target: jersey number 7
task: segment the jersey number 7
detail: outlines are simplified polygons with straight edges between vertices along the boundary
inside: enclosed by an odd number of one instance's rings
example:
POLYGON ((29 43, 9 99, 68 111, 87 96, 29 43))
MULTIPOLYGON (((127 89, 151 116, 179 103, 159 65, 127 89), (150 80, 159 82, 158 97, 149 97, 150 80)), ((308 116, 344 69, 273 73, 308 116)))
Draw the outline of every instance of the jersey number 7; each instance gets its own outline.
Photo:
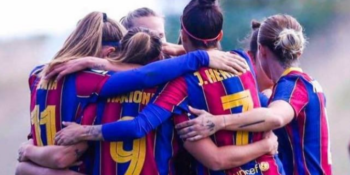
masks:
MULTIPOLYGON (((250 91, 249 90, 245 90, 234 94, 228 95, 221 97, 221 101, 223 106, 223 109, 226 110, 242 106, 242 112, 245 112, 250 110, 253 109, 254 106, 250 91)), ((236 133, 235 142, 236 140, 236 145, 244 145, 249 144, 249 132, 245 131, 237 131, 236 133)))

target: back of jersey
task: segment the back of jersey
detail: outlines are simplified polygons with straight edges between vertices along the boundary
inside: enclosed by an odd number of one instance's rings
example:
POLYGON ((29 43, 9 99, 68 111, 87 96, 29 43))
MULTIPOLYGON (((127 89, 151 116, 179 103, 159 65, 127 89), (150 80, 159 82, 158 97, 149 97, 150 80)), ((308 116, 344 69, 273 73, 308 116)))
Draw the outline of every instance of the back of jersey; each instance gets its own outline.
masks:
MULTIPOLYGON (((29 82, 31 93, 31 101, 30 105, 31 117, 31 132, 35 145, 41 146, 50 145, 54 145, 54 139, 57 132, 62 129, 61 121, 73 121, 80 122, 79 118, 82 114, 82 110, 91 100, 95 93, 99 93, 98 85, 108 77, 103 74, 90 71, 85 71, 67 76, 58 81, 51 81, 47 83, 39 84, 40 80, 39 75, 43 68, 43 66, 39 66, 32 71, 29 78, 29 82)), ((94 116, 94 114, 90 116, 90 115, 84 112, 85 118, 94 116)), ((91 124, 93 119, 85 119, 90 122, 91 124)))
MULTIPOLYGON (((231 114, 235 114, 245 112, 251 110, 251 109, 260 107, 260 103, 255 79, 250 70, 238 76, 232 74, 224 71, 206 68, 202 68, 197 72, 188 75, 183 78, 186 83, 188 93, 187 104, 199 109, 203 109, 214 115, 231 114)), ((264 137, 262 132, 230 131, 225 131, 223 130, 218 132, 211 137, 214 142, 219 146, 236 145, 246 145, 260 140, 264 137)), ((274 159, 273 156, 264 156, 254 161, 252 161, 240 167, 227 170, 224 173, 233 175, 240 174, 279 174, 279 172, 274 159)), ((197 172, 209 172, 204 166, 199 165, 197 168, 197 172)), ((223 172, 218 172, 210 171, 211 174, 222 174, 223 172)))
POLYGON ((63 79, 57 82, 52 80, 44 85, 39 85, 40 79, 38 76, 42 69, 37 69, 32 73, 30 77, 31 97, 31 103, 30 107, 31 113, 31 123, 32 127, 31 131, 35 145, 40 146, 50 145, 54 145, 54 140, 56 132, 60 130, 62 121, 73 121, 73 117, 76 111, 73 109, 77 109, 77 103, 75 84, 73 77, 63 79), (64 108, 64 110, 60 109, 64 108))
MULTIPOLYGON (((126 140, 122 142, 97 142, 95 145, 95 150, 94 175, 101 175, 136 174, 145 175, 158 174, 157 164, 155 160, 155 148, 157 137, 155 132, 151 132, 147 134, 147 136, 139 139, 131 140, 126 140)), ((155 87, 150 89, 138 90, 119 96, 109 98, 105 100, 100 100, 97 105, 97 116, 95 124, 104 124, 114 122, 120 120, 130 120, 137 116, 142 109, 149 103, 156 91, 155 87)))

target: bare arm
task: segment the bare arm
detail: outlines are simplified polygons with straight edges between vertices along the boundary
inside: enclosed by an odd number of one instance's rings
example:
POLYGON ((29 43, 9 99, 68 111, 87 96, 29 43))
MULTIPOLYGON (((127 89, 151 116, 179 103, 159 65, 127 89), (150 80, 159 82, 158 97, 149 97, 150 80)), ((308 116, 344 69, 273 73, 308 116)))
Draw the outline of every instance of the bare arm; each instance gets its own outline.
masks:
POLYGON ((273 102, 266 108, 257 108, 243 113, 226 115, 214 116, 207 112, 203 110, 193 109, 195 108, 190 108, 191 112, 192 113, 199 116, 197 118, 178 124, 176 127, 181 138, 187 139, 191 141, 198 140, 209 136, 222 129, 236 131, 238 130, 255 132, 268 131, 283 127, 287 124, 293 119, 295 114, 293 109, 290 104, 282 100, 278 100, 273 102))
POLYGON ((233 115, 221 115, 225 120, 218 120, 218 124, 221 129, 225 128, 227 130, 240 130, 257 132, 262 131, 266 131, 275 129, 280 128, 291 122, 295 114, 293 109, 290 104, 281 100, 272 102, 267 108, 257 108, 247 112, 233 115))
POLYGON ((65 169, 59 170, 52 169, 41 167, 32 163, 28 162, 21 162, 17 165, 16 170, 16 175, 83 175, 83 174, 68 170, 65 169))
POLYGON ((123 63, 119 62, 118 63, 109 61, 110 60, 94 57, 85 57, 73 60, 72 60, 66 63, 60 64, 56 66, 52 67, 48 74, 44 77, 47 79, 50 79, 55 76, 57 81, 66 75, 72 73, 83 70, 87 68, 109 71, 124 71, 134 69, 140 67, 140 65, 130 64, 123 63))
POLYGON ((276 153, 278 145, 277 138, 271 131, 270 133, 270 137, 265 139, 248 145, 240 146, 229 146, 217 147, 209 137, 194 142, 186 141, 184 145, 187 150, 199 161, 204 165, 210 169, 215 170, 221 170, 228 169, 240 166, 250 161, 254 160, 263 155, 271 153, 276 153))
POLYGON ((67 168, 73 164, 77 162, 80 157, 86 150, 88 146, 86 142, 81 142, 74 145, 66 146, 48 146, 40 147, 32 145, 28 145, 23 148, 22 160, 29 160, 41 166, 50 168, 61 169, 67 168))

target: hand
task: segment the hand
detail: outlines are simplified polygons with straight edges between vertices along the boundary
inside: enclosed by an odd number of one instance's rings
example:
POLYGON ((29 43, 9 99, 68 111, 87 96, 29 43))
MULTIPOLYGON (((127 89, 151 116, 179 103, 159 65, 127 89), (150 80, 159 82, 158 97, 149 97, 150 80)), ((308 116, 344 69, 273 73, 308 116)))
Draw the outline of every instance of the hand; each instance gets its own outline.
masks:
POLYGON ((55 143, 58 145, 72 145, 77 143, 81 141, 81 137, 84 135, 85 131, 83 126, 73 122, 62 122, 63 125, 66 126, 66 127, 58 132, 55 137, 55 143))
POLYGON ((170 43, 163 43, 162 48, 162 52, 165 54, 172 56, 178 56, 186 53, 186 52, 183 46, 181 45, 174 44, 170 43))
POLYGON ((18 151, 18 161, 21 162, 29 161, 28 156, 27 158, 28 149, 30 149, 30 147, 34 146, 33 140, 31 139, 27 141, 22 143, 18 151))
POLYGON ((219 128, 216 119, 220 119, 222 117, 216 117, 209 113, 203 110, 199 110, 191 107, 189 107, 191 113, 197 115, 197 117, 196 118, 179 124, 175 127, 178 131, 179 136, 180 134, 180 138, 185 139, 191 141, 195 141, 209 136, 215 133, 219 128))
POLYGON ((245 73, 248 68, 248 66, 244 58, 243 58, 237 54, 228 52, 225 52, 217 50, 209 50, 208 53, 210 61, 209 63, 209 67, 216 69, 218 69, 230 72, 235 75, 240 75, 240 73, 245 73))
POLYGON ((48 73, 45 77, 45 79, 50 79, 54 77, 56 77, 56 81, 58 81, 63 77, 69 74, 84 70, 85 69, 90 68, 102 70, 105 70, 105 64, 109 61, 104 59, 93 57, 82 57, 82 58, 71 60, 67 62, 53 66, 48 72, 48 73))
POLYGON ((271 131, 264 133, 264 140, 265 138, 268 144, 268 154, 269 154, 273 155, 278 154, 278 137, 271 131))

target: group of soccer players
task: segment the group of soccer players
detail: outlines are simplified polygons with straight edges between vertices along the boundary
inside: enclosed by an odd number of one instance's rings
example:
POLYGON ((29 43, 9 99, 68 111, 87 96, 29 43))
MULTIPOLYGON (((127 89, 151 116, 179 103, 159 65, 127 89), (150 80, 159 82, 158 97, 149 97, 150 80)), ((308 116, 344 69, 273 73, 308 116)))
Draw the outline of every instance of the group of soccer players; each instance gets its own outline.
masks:
POLYGON ((220 41, 223 37, 223 15, 216 0, 191 0, 185 8, 181 17, 181 39, 179 44, 167 43, 165 38, 164 19, 148 8, 141 8, 129 13, 119 23, 109 18, 106 13, 92 12, 78 22, 77 26, 53 59, 47 64, 36 67, 29 75, 31 122, 31 128, 28 141, 22 144, 19 150, 19 163, 16 169, 17 175, 79 175, 83 174, 104 175, 123 175, 185 174, 276 175, 331 174, 331 160, 328 127, 325 105, 326 101, 320 85, 313 79, 301 70, 298 64, 306 43, 302 27, 294 17, 287 15, 274 15, 267 18, 261 23, 253 22, 249 51, 234 50, 227 52, 220 51, 220 41))

